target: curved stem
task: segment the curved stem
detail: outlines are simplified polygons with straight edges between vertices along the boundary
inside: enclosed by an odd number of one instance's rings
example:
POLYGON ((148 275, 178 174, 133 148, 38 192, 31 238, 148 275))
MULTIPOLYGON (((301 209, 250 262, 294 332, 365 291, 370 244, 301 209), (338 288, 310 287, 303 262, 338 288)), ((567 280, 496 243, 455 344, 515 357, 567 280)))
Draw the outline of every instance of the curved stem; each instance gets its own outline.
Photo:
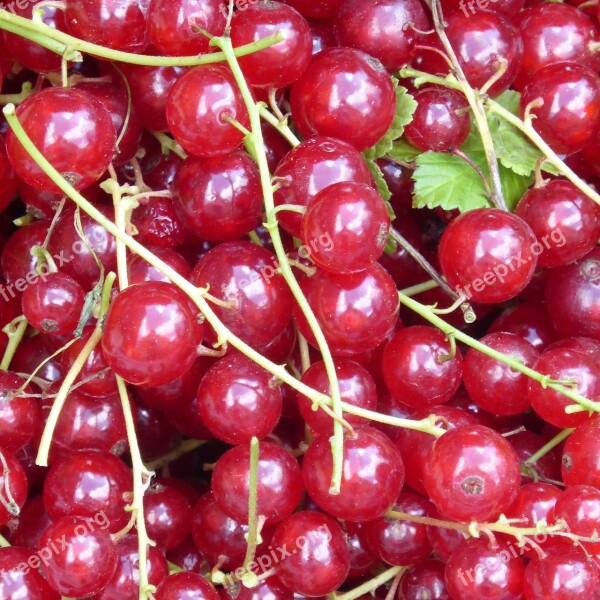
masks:
POLYGON ((398 576, 400 574, 407 569, 407 567, 401 566, 394 566, 361 585, 350 591, 335 596, 335 600, 355 600, 361 596, 375 590, 382 585, 398 576))
MULTIPOLYGON (((69 61, 82 62, 81 53, 86 53, 98 57, 113 61, 144 66, 193 66, 225 61, 225 55, 221 52, 210 53, 194 56, 176 57, 154 56, 117 51, 79 39, 55 29, 43 23, 24 18, 2 9, 0 13, 0 28, 25 38, 64 57, 69 61)), ((244 56, 269 47, 278 43, 284 39, 278 32, 277 34, 237 48, 234 51, 236 56, 244 56)))
POLYGON ((261 118, 271 125, 289 142, 292 147, 299 145, 300 141, 289 127, 286 120, 282 121, 275 117, 265 106, 260 106, 260 114, 261 118))
POLYGON ((600 404, 582 396, 574 390, 562 384, 549 380, 548 376, 540 373, 526 366, 513 357, 499 352, 478 341, 447 323, 437 316, 432 309, 419 303, 406 295, 399 293, 401 303, 420 315, 447 335, 452 335, 459 341, 507 365, 544 386, 555 390, 587 409, 596 412, 600 412, 600 404))
POLYGON ((525 465, 530 465, 536 462, 559 444, 574 432, 574 428, 569 428, 563 430, 560 432, 550 440, 536 452, 529 457, 525 462, 525 465))
POLYGON ((8 370, 13 357, 19 345, 22 340, 28 325, 28 323, 24 316, 20 316, 4 327, 3 332, 6 333, 9 339, 8 344, 0 364, 0 370, 8 370))
MULTIPOLYGON (((263 192, 265 210, 268 217, 266 226, 270 234, 281 272, 314 335, 325 365, 330 385, 333 412, 339 417, 343 418, 343 409, 337 376, 332 356, 318 322, 299 285, 289 263, 276 220, 273 214, 275 207, 272 184, 262 135, 261 124, 260 106, 256 104, 250 89, 239 66, 230 38, 213 38, 211 43, 222 50, 232 71, 245 102, 251 125, 251 133, 246 142, 258 165, 263 192)), ((334 431, 332 439, 333 468, 330 494, 339 494, 342 477, 343 455, 343 428, 337 418, 334 422, 334 431)))
POLYGON ((169 452, 147 463, 146 467, 150 471, 156 471, 183 456, 191 452, 192 452, 206 443, 204 440, 193 439, 189 439, 183 441, 175 448, 169 452))

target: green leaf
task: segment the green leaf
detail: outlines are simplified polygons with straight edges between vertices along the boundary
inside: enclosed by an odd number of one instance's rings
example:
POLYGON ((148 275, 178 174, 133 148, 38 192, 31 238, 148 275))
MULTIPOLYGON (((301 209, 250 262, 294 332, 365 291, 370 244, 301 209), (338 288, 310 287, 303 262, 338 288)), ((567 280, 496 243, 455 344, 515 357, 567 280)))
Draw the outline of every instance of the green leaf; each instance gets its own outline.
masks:
POLYGON ((379 194, 385 202, 391 220, 394 220, 395 216, 394 212, 389 201, 392 195, 386 182, 382 171, 378 164, 373 160, 367 160, 367 165, 372 174, 376 184, 377 190, 379 194))
POLYGON ((397 161, 412 162, 422 151, 413 146, 404 139, 401 139, 394 141, 392 147, 388 153, 387 156, 397 161))
POLYGON ((533 173, 525 176, 523 176, 518 174, 514 171, 499 164, 500 177, 504 196, 507 204, 510 211, 513 211, 519 201, 533 183, 534 179, 533 173))
POLYGON ((404 127, 412 121, 412 116, 416 110, 417 104, 412 95, 409 94, 406 88, 397 85, 397 79, 392 78, 394 82, 396 95, 396 112, 394 118, 390 127, 384 136, 380 139, 378 143, 364 152, 365 158, 373 160, 387 155, 393 146, 393 142, 402 136, 404 131, 404 127))
POLYGON ((415 183, 413 203, 414 208, 432 208, 439 207, 445 210, 458 209, 462 212, 490 206, 483 180, 473 167, 460 157, 446 153, 426 152, 416 158, 417 167, 413 175, 415 183))

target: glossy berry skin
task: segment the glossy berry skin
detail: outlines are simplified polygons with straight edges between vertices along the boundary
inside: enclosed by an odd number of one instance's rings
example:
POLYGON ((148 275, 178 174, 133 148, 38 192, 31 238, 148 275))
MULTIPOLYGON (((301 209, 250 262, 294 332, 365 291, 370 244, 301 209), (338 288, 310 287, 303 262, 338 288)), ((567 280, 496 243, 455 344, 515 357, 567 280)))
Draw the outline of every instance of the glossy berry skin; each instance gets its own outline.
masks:
POLYGON ((223 157, 209 158, 190 157, 186 160, 178 172, 172 187, 175 209, 186 228, 196 236, 208 241, 221 242, 236 240, 244 236, 260 224, 263 212, 262 191, 258 168, 254 160, 245 152, 236 151, 223 157))
MULTIPOLYGON (((334 355, 349 357, 376 348, 388 338, 396 325, 399 308, 395 284, 387 272, 377 262, 366 270, 352 275, 335 275, 319 271, 313 276, 302 279, 300 285, 334 355)), ((316 341, 299 307, 294 306, 294 318, 300 331, 315 348, 316 341)))
MULTIPOLYGON (((127 260, 129 284, 143 283, 149 281, 155 281, 170 282, 169 278, 138 255, 131 254, 127 260)), ((154 254, 183 277, 188 279, 191 273, 191 268, 187 260, 180 254, 171 248, 164 248, 147 246, 147 249, 154 254)))
POLYGON ((522 33, 524 48, 522 65, 515 82, 515 87, 520 90, 528 84, 532 76, 544 66, 565 61, 578 63, 593 68, 597 65, 597 58, 589 43, 598 42, 599 36, 597 26, 580 10, 567 4, 542 3, 527 7, 520 15, 516 23, 522 33))
MULTIPOLYGON (((474 349, 470 349, 465 356, 463 364, 463 380, 470 397, 483 409, 493 414, 509 416, 519 414, 526 411, 530 406, 527 394, 529 379, 506 365, 474 349)), ((533 345, 522 337, 512 333, 497 332, 486 335, 479 341, 489 347, 508 356, 513 357, 526 366, 532 368, 540 355, 533 345)))
MULTIPOLYGON (((121 538, 116 544, 116 548, 118 555, 116 570, 108 583, 98 595, 94 596, 94 600, 138 600, 139 596, 139 544, 137 536, 129 534, 121 538)), ((153 546, 149 546, 146 561, 149 585, 158 586, 162 580, 168 576, 169 570, 167 561, 159 550, 153 546)))
POLYGON ((129 504, 127 494, 132 492, 133 484, 131 471, 121 459, 106 451, 83 451, 57 461, 53 465, 45 479, 43 491, 44 504, 49 517, 54 521, 63 517, 74 516, 91 519, 98 518, 109 532, 116 533, 127 525, 131 515, 124 508, 129 504))
MULTIPOLYGON (((485 85, 497 72, 501 60, 506 61, 506 71, 491 87, 488 92, 492 97, 499 95, 509 87, 519 71, 523 57, 523 43, 521 34, 515 25, 505 16, 496 12, 480 10, 473 14, 455 13, 446 19, 448 25, 446 33, 464 73, 471 86, 478 89, 485 85)), ((448 74, 448 64, 441 56, 431 51, 422 51, 422 68, 428 72, 448 74)), ((426 45, 443 49, 435 33, 426 40, 426 45)))
MULTIPOLYGON (((259 448, 257 514, 264 516, 266 525, 278 523, 292 513, 299 503, 304 490, 297 460, 284 449, 270 442, 261 442, 259 448)), ((220 457, 215 466, 212 478, 212 489, 215 500, 224 512, 241 523, 247 523, 248 519, 249 472, 250 464, 250 448, 248 443, 230 449, 220 457)))
POLYGON ((583 194, 568 180, 555 179, 549 181, 541 188, 531 188, 520 201, 515 211, 532 229, 538 240, 542 242, 544 251, 538 256, 538 266, 548 268, 564 266, 582 257, 594 248, 600 236, 600 206, 583 194))
POLYGON ((277 576, 272 576, 260 581, 256 587, 247 589, 244 585, 240 586, 239 591, 236 596, 236 586, 222 589, 220 595, 222 600, 292 600, 295 596, 290 590, 281 583, 277 576))
POLYGON ((360 152, 373 145, 385 134, 392 122, 395 110, 395 92, 390 78, 381 64, 361 51, 348 48, 328 48, 314 56, 306 71, 292 87, 290 99, 293 119, 302 135, 308 137, 314 134, 335 137, 351 144, 360 152))
POLYGON ((277 261, 274 254, 263 248, 246 241, 234 241, 221 244, 204 254, 195 267, 191 279, 192 283, 198 287, 210 286, 210 293, 221 300, 232 303, 230 308, 214 305, 213 310, 230 331, 253 346, 267 344, 283 331, 289 322, 292 309, 293 297, 281 274, 275 272, 277 261))
POLYGON ((282 396, 280 388, 268 372, 248 358, 242 355, 224 356, 212 366, 203 377, 198 388, 198 405, 202 419, 213 435, 224 442, 231 444, 248 444, 253 436, 260 439, 271 433, 279 421, 282 409, 282 396))
POLYGON ((185 573, 181 572, 171 574, 162 581, 154 594, 155 600, 219 600, 219 595, 212 585, 203 576, 193 573, 185 573))
POLYGON ((16 458, 14 454, 0 447, 0 456, 3 460, 0 464, 0 489, 2 493, 4 501, 0 507, 0 524, 4 525, 17 516, 20 510, 24 505, 27 498, 28 490, 28 481, 24 469, 16 458), (9 500, 6 487, 9 490, 13 501, 10 505, 11 511, 10 513, 7 507, 9 500))
MULTIPOLYGON (((283 204, 292 204, 306 207, 317 193, 336 183, 343 182, 353 182, 371 185, 372 178, 365 161, 358 151, 349 144, 331 137, 315 136, 303 141, 284 156, 274 173, 279 186, 275 191, 274 198, 276 206, 283 204)), ((296 237, 300 237, 302 216, 290 211, 282 211, 277 214, 278 221, 282 228, 296 237)))
POLYGON ((385 383, 395 401, 417 409, 436 406, 447 402, 457 391, 462 379, 462 357, 460 351, 456 349, 453 356, 450 344, 442 332, 432 327, 414 326, 402 329, 395 334, 385 347, 382 359, 382 370, 385 383))
POLYGON ((209 49, 209 39, 199 29, 209 32, 213 35, 222 35, 225 27, 227 13, 221 10, 222 6, 218 0, 154 0, 150 0, 147 16, 149 37, 151 42, 160 52, 170 56, 188 56, 207 53, 209 49))
POLYGON ((532 279, 536 267, 537 259, 532 250, 532 244, 536 242, 534 235, 529 226, 521 219, 513 214, 495 209, 482 208, 464 213, 453 219, 442 235, 438 250, 441 269, 449 284, 469 299, 483 303, 498 303, 514 297, 524 289, 532 279))
POLYGON ((399 600, 420 600, 425 597, 431 600, 451 600, 446 588, 445 577, 445 565, 442 561, 435 559, 427 559, 410 568, 401 580, 398 597, 399 600))
POLYGON ((528 105, 539 98, 543 100, 543 106, 532 108, 531 114, 536 116, 531 124, 556 153, 570 154, 579 150, 597 133, 600 126, 600 79, 594 71, 576 63, 557 63, 542 68, 531 77, 521 96, 521 112, 523 116, 528 105))
MULTIPOLYGON (((391 565, 405 565, 418 563, 425 559, 431 552, 432 548, 427 535, 427 526, 423 524, 400 519, 381 517, 364 524, 364 535, 368 546, 379 559, 391 565)), ((402 492, 392 509, 401 512, 420 517, 428 517, 433 505, 425 499, 411 492, 402 492)))
POLYGON ((109 2, 105 0, 67 0, 65 13, 67 32, 71 35, 102 46, 126 52, 141 53, 147 48, 150 42, 148 37, 146 20, 147 0, 116 0, 109 2))
POLYGON ((186 539, 190 532, 191 503, 185 495, 178 489, 159 479, 147 491, 144 498, 144 517, 149 538, 155 541, 158 548, 164 551, 171 550, 177 547, 186 539))
POLYGON ((184 244, 189 241, 190 235, 183 221, 179 216, 175 208, 175 202, 173 198, 152 197, 145 205, 141 204, 134 212, 132 216, 132 223, 138 231, 137 240, 145 246, 155 246, 159 248, 173 248, 184 244))
POLYGON ((366 3, 360 0, 343 0, 335 20, 335 32, 339 45, 356 48, 378 59, 388 71, 395 72, 410 61, 413 48, 418 36, 409 24, 422 31, 429 29, 429 21, 422 5, 416 0, 378 0, 366 3))
MULTIPOLYGON (((575 384, 574 389, 585 397, 597 401, 600 397, 600 368, 594 360, 577 351, 559 348, 545 351, 534 365, 535 370, 545 375, 549 375, 552 380, 574 380, 575 384)), ((585 412, 569 414, 565 413, 565 408, 574 402, 559 392, 543 386, 534 380, 528 380, 528 397, 536 413, 547 422, 558 427, 576 427, 589 420, 589 414, 585 412)))
POLYGON ((148 282, 128 287, 118 295, 110 307, 102 340, 102 349, 107 362, 116 373, 132 384, 153 386, 165 384, 179 377, 192 366, 201 337, 202 326, 198 322, 190 301, 184 293, 173 285, 161 282, 148 282))
MULTIPOLYGON (((105 171, 113 155, 116 142, 116 133, 109 113, 97 100, 84 92, 71 88, 46 88, 28 97, 17 109, 16 114, 26 132, 37 148, 59 173, 78 190, 84 189, 96 181, 105 171), (54 133, 50 136, 46 133, 50 130, 54 133)), ((6 136, 8 157, 17 175, 36 189, 54 192, 61 191, 32 159, 10 129, 6 136)))
MULTIPOLYGON (((11 235, 4 246, 0 263, 3 277, 7 285, 8 295, 3 299, 6 303, 12 298, 18 297, 25 289, 28 284, 26 278, 29 273, 30 281, 36 272, 37 260, 31 253, 32 246, 40 246, 44 243, 49 227, 49 222, 42 219, 20 228, 11 235)), ((15 304, 16 312, 19 308, 18 300, 15 304)), ((6 322, 7 323, 18 315, 17 313, 6 322)), ((6 309, 10 307, 5 303, 6 309)))
POLYGON ((592 486, 600 490, 600 419, 594 417, 576 429, 567 440, 564 447, 562 458, 562 479, 567 487, 578 485, 592 486))
POLYGON ((280 32, 283 36, 283 41, 259 52, 240 57, 239 64, 249 84, 256 87, 267 88, 284 88, 295 82, 303 73, 311 60, 312 50, 312 37, 309 24, 296 9, 281 2, 263 1, 245 5, 244 9, 234 13, 231 26, 231 38, 234 48, 252 43, 280 32))
MULTIPOLYGON (((555 513, 557 518, 563 518, 569 527, 569 531, 576 535, 587 537, 592 537, 594 533, 598 528, 598 521, 600 518, 600 491, 592 486, 577 485, 568 487, 557 500, 555 508, 555 513)), ((589 542, 584 545, 589 551, 594 552, 595 542, 589 542)))
POLYGON ((18 184, 18 180, 10 163, 7 156, 5 139, 3 135, 0 135, 0 210, 6 208, 13 199, 17 190, 18 184))
POLYGON ((5 600, 18 600, 23 597, 29 600, 60 600, 60 594, 51 588, 47 582, 37 569, 28 568, 24 571, 19 566, 23 564, 27 565, 30 558, 33 565, 39 564, 40 560, 30 550, 23 547, 14 546, 0 548, 0 568, 5 576, 0 579, 0 596, 5 600))
POLYGON ((515 600, 522 598, 525 567, 521 558, 512 554, 508 544, 503 541, 499 542, 499 547, 493 548, 486 537, 468 539, 453 553, 446 564, 445 573, 445 579, 450 597, 463 600, 479 600, 483 598, 489 598, 505 600, 515 600))
POLYGON ((452 89, 429 88, 418 91, 414 96, 417 106, 413 119, 405 128, 404 135, 411 144, 423 151, 447 152, 462 145, 469 135, 471 128, 467 102, 463 94, 452 89))
POLYGON ((361 271, 367 268, 381 256, 387 241, 390 221, 387 209, 381 197, 370 185, 352 182, 332 184, 319 192, 309 203, 302 219, 301 238, 306 252, 317 266, 330 273, 348 274, 361 271))
POLYGON ((54 272, 39 278, 26 288, 21 299, 23 312, 28 321, 33 327, 41 332, 51 335, 69 335, 73 333, 79 322, 85 299, 85 292, 79 283, 69 276, 59 272, 54 272))
POLYGON ((594 248, 590 253, 570 265, 555 270, 547 282, 545 292, 545 297, 552 322, 557 331, 564 337, 577 336, 589 337, 600 342, 600 248, 594 248))
MULTIPOLYGON (((366 369, 356 362, 348 359, 338 358, 335 362, 335 369, 340 391, 341 399, 349 404, 369 410, 377 410, 377 392, 373 378, 366 369)), ((333 422, 331 417, 322 410, 312 410, 313 403, 310 399, 298 392, 297 397, 298 407, 303 418, 314 434, 331 436, 333 432, 333 422)), ((311 365, 303 375, 301 381, 308 386, 328 396, 331 394, 329 382, 325 366, 323 361, 317 361, 311 365)), ((365 418, 347 414, 343 417, 353 426, 369 424, 365 418)))
MULTIPOLYGON (((23 378, 9 371, 1 371, 0 376, 0 446, 11 452, 15 452, 27 444, 38 430, 41 422, 41 412, 38 399, 26 396, 33 393, 31 386, 26 386, 22 393, 16 397, 15 392, 21 388, 25 382, 23 378)), ((16 366, 13 361, 12 366, 16 366)))
POLYGON ((347 437, 344 444, 343 469, 340 494, 334 495, 329 494, 332 472, 332 464, 331 443, 327 437, 319 436, 313 440, 304 457, 303 464, 304 481, 308 494, 319 507, 335 517, 352 522, 370 521, 379 517, 391 507, 396 500, 404 482, 404 465, 399 451, 385 435, 370 427, 363 427, 355 431, 355 438, 347 437))
POLYGON ((544 558, 534 557, 528 565, 525 573, 523 590, 525 600, 569 600, 577 598, 597 598, 600 584, 600 571, 592 560, 587 559, 583 549, 564 542, 555 544, 553 548, 544 549, 547 554, 544 558))
POLYGON ((215 64, 195 67, 178 79, 169 93, 166 109, 167 121, 171 132, 175 138, 189 154, 202 157, 219 156, 228 154, 240 146, 244 136, 230 123, 223 119, 227 116, 236 120, 246 128, 250 127, 248 114, 243 99, 230 69, 223 65, 215 64))
POLYGON ((315 19, 328 19, 335 16, 343 0, 286 0, 286 3, 292 6, 302 13, 306 18, 315 19))
POLYGON ((454 519, 467 522, 473 521, 484 522, 494 520, 511 505, 518 491, 521 477, 518 458, 510 443, 498 433, 484 426, 477 425, 458 428, 446 433, 436 440, 428 456, 424 476, 424 485, 430 498, 441 512, 454 519))
POLYGON ((271 544, 274 548, 288 548, 292 553, 277 564, 277 575, 284 585, 296 593, 308 596, 323 596, 336 590, 346 579, 350 565, 349 552, 343 531, 337 521, 329 515, 314 511, 302 511, 290 516, 277 526, 271 544))
POLYGON ((491 10, 505 14, 511 18, 520 13, 519 12, 526 3, 525 0, 506 0, 501 3, 497 3, 486 7, 475 5, 470 6, 460 2, 460 0, 441 0, 441 6, 445 15, 452 13, 461 11, 466 15, 471 15, 480 10, 491 10))
POLYGON ((524 519, 520 522, 522 527, 535 527, 538 522, 544 520, 550 525, 555 522, 555 505, 564 493, 559 487, 548 483, 529 483, 521 486, 516 499, 513 504, 508 510, 506 514, 508 518, 524 519))
MULTIPOLYGON (((401 453, 406 469, 406 483, 413 489, 422 495, 427 495, 423 482, 423 478, 427 463, 427 457, 435 441, 433 436, 419 431, 402 428, 394 428, 395 443, 401 453)), ((476 419, 464 411, 448 405, 434 407, 437 420, 437 424, 447 430, 477 424, 476 419)), ((429 408, 423 408, 406 415, 410 418, 419 419, 428 417, 433 411, 429 408)))
POLYGON ((64 517, 53 522, 42 535, 38 549, 40 555, 49 556, 44 565, 44 573, 50 585, 62 595, 81 598, 95 594, 101 591, 115 573, 117 566, 117 551, 108 531, 101 528, 94 520, 89 521, 79 517, 64 517), (64 550, 58 553, 52 549, 52 544, 59 540, 64 544, 64 550))

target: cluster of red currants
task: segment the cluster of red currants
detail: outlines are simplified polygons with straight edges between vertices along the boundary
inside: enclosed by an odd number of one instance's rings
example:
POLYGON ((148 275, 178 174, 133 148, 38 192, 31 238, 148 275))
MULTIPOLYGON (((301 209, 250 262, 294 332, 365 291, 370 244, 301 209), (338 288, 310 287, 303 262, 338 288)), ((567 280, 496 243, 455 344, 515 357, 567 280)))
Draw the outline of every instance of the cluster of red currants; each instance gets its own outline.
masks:
MULTIPOLYGON (((0 396, 0 599, 294 600, 335 594, 340 600, 495 599, 600 599, 600 316, 600 205, 587 191, 600 177, 600 28, 596 3, 514 0, 262 0, 68 0, 0 9, 0 103, 7 105, 0 128, 0 396), (376 149, 400 120, 399 83, 416 102, 401 135, 419 157, 422 153, 457 153, 476 129, 473 102, 520 93, 520 122, 544 139, 535 181, 511 212, 497 203, 460 213, 436 207, 413 209, 413 163, 376 149), (395 77, 407 65, 435 83, 395 77), (544 179, 540 169, 549 160, 558 170, 544 179), (459 306, 479 317, 467 325, 459 306)), ((520 133, 516 130, 490 143, 503 145, 505 156, 520 133)))

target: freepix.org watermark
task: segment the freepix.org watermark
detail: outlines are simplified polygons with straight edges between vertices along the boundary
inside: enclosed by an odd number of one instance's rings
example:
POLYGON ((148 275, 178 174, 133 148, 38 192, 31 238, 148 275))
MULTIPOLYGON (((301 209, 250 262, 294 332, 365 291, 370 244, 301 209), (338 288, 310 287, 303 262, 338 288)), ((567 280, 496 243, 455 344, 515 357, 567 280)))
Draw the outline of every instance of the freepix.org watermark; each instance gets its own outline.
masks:
POLYGON ((533 243, 530 247, 531 256, 525 260, 520 252, 511 259, 508 264, 499 264, 488 271, 481 277, 475 279, 468 284, 456 287, 456 292, 468 300, 472 298, 474 293, 480 293, 487 287, 498 283, 502 284, 508 274, 517 270, 530 263, 534 256, 539 256, 545 251, 551 248, 562 248, 567 241, 561 229, 557 228, 533 243))
POLYGON ((503 1, 501 0, 461 0, 459 3, 459 7, 467 17, 474 15, 478 9, 485 10, 491 5, 493 6, 496 2, 503 1))

